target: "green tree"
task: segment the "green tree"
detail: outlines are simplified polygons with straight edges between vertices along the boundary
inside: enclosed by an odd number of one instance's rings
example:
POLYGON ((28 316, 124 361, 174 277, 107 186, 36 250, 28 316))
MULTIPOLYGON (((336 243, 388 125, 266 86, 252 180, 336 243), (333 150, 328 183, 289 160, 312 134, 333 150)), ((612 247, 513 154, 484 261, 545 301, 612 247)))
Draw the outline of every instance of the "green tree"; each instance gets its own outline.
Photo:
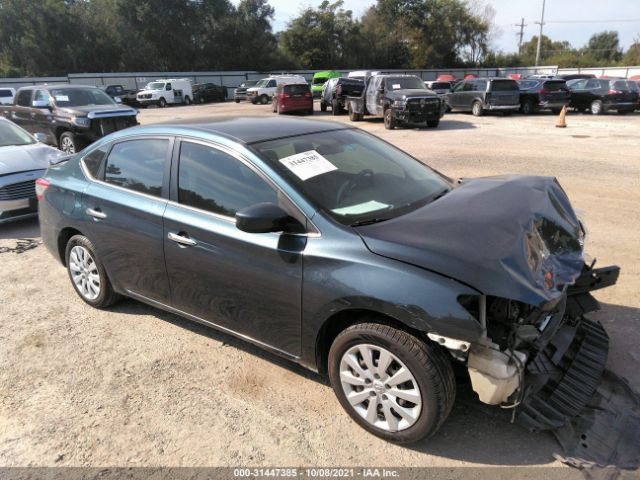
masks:
POLYGON ((604 31, 593 35, 592 35, 584 49, 587 53, 595 59, 601 64, 606 63, 612 64, 622 59, 622 50, 620 47, 618 33, 617 31, 604 31))

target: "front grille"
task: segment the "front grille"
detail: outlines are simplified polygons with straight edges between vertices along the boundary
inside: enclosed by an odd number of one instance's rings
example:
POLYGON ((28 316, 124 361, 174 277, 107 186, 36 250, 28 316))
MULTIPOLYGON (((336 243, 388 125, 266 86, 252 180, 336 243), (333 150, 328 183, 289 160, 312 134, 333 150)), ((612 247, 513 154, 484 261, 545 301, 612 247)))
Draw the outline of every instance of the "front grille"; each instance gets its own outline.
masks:
POLYGON ((114 117, 112 118, 106 118, 95 120, 97 124, 98 135, 104 136, 110 133, 130 127, 134 124, 129 117, 114 117))
POLYGON ((4 186, 0 188, 0 201, 15 200, 27 198, 31 198, 36 196, 35 187, 35 180, 29 180, 21 182, 4 186))
POLYGON ((406 102, 407 108, 411 112, 429 112, 437 110, 439 106, 439 99, 433 98, 435 99, 411 99, 406 102))
POLYGON ((150 99, 152 98, 152 94, 139 94, 138 97, 140 99, 150 99))

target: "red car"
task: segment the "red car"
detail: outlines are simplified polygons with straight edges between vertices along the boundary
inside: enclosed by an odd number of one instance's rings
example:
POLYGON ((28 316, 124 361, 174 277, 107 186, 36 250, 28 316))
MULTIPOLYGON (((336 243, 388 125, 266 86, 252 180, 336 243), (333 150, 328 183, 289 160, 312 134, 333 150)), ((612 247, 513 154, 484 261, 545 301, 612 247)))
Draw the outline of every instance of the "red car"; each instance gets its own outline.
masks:
POLYGON ((305 83, 303 84, 294 84, 278 85, 272 101, 273 111, 279 114, 284 113, 299 111, 313 115, 313 97, 309 85, 305 83))

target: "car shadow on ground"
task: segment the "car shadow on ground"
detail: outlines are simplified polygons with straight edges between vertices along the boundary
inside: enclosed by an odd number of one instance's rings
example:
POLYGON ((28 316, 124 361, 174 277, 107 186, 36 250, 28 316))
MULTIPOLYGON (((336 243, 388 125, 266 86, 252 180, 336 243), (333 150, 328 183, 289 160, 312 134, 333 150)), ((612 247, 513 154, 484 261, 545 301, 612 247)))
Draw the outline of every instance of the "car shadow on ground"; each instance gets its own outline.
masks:
POLYGON ((40 231, 38 219, 37 217, 27 218, 28 219, 18 220, 0 225, 0 240, 26 238, 36 238, 40 237, 40 231))

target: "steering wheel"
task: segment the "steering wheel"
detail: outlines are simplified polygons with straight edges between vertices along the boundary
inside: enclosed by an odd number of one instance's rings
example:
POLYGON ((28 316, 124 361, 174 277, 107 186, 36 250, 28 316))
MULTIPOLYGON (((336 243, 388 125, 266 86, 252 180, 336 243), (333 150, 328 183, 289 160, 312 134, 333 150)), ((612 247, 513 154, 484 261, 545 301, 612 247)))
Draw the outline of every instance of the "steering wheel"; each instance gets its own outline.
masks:
POLYGON ((363 169, 357 174, 353 177, 349 179, 343 184, 340 187, 337 193, 336 201, 336 205, 341 205, 343 200, 349 197, 352 193, 355 187, 357 186, 365 180, 371 182, 375 173, 370 169, 363 169))

